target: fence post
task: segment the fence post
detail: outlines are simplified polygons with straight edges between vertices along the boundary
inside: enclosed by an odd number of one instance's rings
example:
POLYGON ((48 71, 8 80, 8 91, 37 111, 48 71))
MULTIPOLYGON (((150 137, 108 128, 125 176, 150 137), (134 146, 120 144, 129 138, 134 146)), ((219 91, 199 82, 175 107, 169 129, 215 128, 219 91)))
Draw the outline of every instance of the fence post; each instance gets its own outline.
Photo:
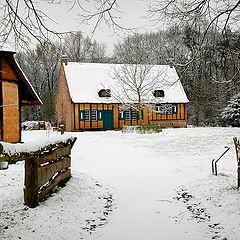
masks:
POLYGON ((239 140, 235 137, 233 139, 235 145, 237 160, 237 165, 238 163, 237 170, 237 188, 239 188, 240 186, 240 144, 239 140))
POLYGON ((24 203, 28 206, 32 208, 36 207, 39 205, 38 200, 38 167, 37 165, 38 157, 34 158, 26 159, 25 162, 25 178, 24 197, 24 203))

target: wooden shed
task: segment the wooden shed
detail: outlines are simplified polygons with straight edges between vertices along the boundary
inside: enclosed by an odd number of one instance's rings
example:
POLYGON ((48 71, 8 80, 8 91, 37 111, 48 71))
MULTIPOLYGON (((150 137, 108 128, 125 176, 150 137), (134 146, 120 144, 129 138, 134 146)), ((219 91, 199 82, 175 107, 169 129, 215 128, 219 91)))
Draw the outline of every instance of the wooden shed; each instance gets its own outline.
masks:
POLYGON ((15 52, 10 50, 4 50, 0 49, 0 113, 0 140, 2 141, 15 143, 17 142, 21 142, 21 106, 33 105, 37 105, 42 104, 41 100, 36 93, 21 69, 16 61, 14 56, 15 52))
POLYGON ((58 85, 56 100, 56 120, 57 124, 64 124, 66 131, 98 130, 105 130, 120 129, 125 125, 136 125, 143 121, 144 124, 157 123, 164 127, 187 127, 187 106, 188 100, 178 76, 175 68, 167 65, 154 65, 154 69, 162 73, 158 80, 159 84, 154 88, 148 98, 150 107, 145 107, 142 111, 143 120, 139 120, 139 113, 133 108, 123 108, 123 102, 114 97, 114 92, 117 87, 116 80, 113 79, 113 69, 121 67, 121 64, 85 63, 68 62, 66 58, 63 58, 58 85))

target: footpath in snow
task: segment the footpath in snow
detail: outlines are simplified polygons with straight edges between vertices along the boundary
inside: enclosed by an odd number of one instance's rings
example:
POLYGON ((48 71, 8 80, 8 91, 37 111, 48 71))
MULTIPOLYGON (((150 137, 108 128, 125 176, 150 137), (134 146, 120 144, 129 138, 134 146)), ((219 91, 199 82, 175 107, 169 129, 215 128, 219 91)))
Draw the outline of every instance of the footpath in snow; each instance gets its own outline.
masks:
MULTIPOLYGON (((28 209, 22 204, 23 168, 23 162, 12 166, 6 171, 0 171, 0 207, 1 211, 0 226, 0 239, 67 239, 76 240, 80 239, 93 240, 144 240, 149 239, 153 240, 166 239, 195 240, 220 239, 237 240, 240 233, 239 219, 240 209, 240 194, 236 187, 236 158, 232 138, 240 135, 240 128, 190 128, 186 129, 164 129, 162 133, 156 134, 125 134, 114 131, 73 133, 78 139, 72 150, 72 169, 73 177, 66 187, 35 209, 28 209), (229 146, 230 150, 218 163, 219 176, 211 175, 211 160, 220 156, 224 150, 224 146, 229 146)), ((30 141, 44 136, 44 132, 36 131, 32 132, 23 132, 25 141, 30 141)))

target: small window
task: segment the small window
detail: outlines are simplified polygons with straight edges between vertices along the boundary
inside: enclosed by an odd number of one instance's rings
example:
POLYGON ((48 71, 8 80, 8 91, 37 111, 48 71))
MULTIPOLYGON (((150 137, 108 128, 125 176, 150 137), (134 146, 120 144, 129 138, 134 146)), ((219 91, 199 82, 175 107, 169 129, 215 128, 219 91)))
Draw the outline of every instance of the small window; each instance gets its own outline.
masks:
POLYGON ((99 97, 111 97, 111 90, 109 89, 101 89, 98 93, 99 97))
POLYGON ((137 111, 134 109, 132 109, 131 114, 131 119, 137 119, 137 111))
POLYGON ((176 114, 177 112, 177 108, 176 104, 156 104, 155 109, 156 109, 156 113, 163 114, 176 114))
POLYGON ((165 95, 164 90, 154 90, 153 92, 153 96, 157 98, 158 97, 164 97, 165 95))
POLYGON ((84 121, 90 121, 90 111, 88 110, 84 110, 84 121))
POLYGON ((131 113, 130 109, 126 110, 124 112, 124 117, 126 120, 130 120, 131 118, 131 113))
POLYGON ((91 120, 93 121, 97 121, 97 110, 91 110, 91 120))
POLYGON ((124 111, 121 111, 119 117, 120 115, 120 119, 131 120, 138 119, 138 111, 134 109, 128 109, 124 111))

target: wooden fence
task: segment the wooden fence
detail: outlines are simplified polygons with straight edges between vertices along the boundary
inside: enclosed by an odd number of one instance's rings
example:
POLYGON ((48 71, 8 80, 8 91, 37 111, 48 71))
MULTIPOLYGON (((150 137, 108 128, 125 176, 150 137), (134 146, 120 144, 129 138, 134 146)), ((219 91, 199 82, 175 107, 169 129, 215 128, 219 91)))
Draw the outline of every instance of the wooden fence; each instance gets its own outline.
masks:
POLYGON ((22 160, 25 160, 25 177, 24 200, 25 204, 30 207, 35 207, 39 205, 39 202, 43 200, 52 190, 55 187, 62 182, 65 182, 70 179, 71 175, 71 150, 77 138, 70 138, 65 141, 58 142, 53 144, 50 144, 39 150, 34 152, 23 152, 19 153, 9 156, 3 151, 3 147, 4 146, 0 145, 0 161, 6 161, 14 162, 22 160))

